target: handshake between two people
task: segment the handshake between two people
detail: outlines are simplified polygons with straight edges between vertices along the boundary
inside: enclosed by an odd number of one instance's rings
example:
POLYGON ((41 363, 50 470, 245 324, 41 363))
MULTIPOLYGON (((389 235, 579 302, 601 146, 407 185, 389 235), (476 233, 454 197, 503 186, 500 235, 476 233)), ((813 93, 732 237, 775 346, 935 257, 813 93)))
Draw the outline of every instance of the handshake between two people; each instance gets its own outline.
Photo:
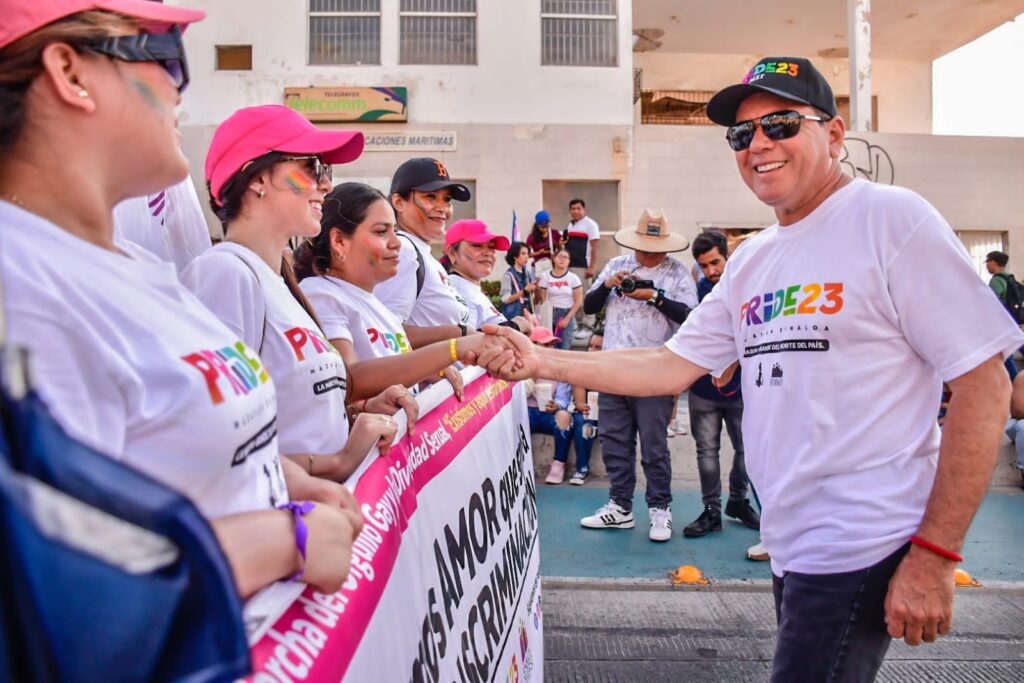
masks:
POLYGON ((464 363, 481 367, 492 377, 508 380, 520 380, 536 377, 540 366, 540 361, 535 347, 527 336, 511 328, 492 324, 485 324, 481 329, 481 333, 459 340, 459 357, 464 363))

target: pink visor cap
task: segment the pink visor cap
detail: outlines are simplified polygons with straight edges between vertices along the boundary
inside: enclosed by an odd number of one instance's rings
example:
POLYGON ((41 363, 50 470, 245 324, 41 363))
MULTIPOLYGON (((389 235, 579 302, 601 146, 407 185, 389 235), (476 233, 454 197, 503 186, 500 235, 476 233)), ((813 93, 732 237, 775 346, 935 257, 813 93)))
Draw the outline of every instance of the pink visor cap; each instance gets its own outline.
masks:
POLYGON ((206 15, 205 11, 167 5, 149 0, 0 0, 0 16, 4 17, 0 25, 0 49, 55 21, 84 11, 99 10, 121 14, 139 20, 143 28, 152 33, 163 33, 176 25, 184 28, 189 24, 203 19, 206 15))
POLYGON ((530 335, 530 340, 535 343, 542 344, 546 344, 560 340, 549 328, 538 325, 534 327, 530 335))
POLYGON ((248 162, 270 152, 320 155, 324 162, 331 164, 343 164, 357 159, 363 151, 364 137, 362 132, 351 130, 320 130, 291 108, 281 105, 263 105, 238 110, 222 123, 214 133, 205 164, 205 178, 210 184, 210 192, 220 205, 220 194, 225 183, 248 162))
POLYGON ((510 248, 510 240, 506 237, 491 233, 484 222, 473 219, 464 219, 456 222, 449 226, 446 232, 445 243, 446 248, 462 241, 467 241, 473 244, 484 244, 493 240, 497 250, 506 251, 510 248))

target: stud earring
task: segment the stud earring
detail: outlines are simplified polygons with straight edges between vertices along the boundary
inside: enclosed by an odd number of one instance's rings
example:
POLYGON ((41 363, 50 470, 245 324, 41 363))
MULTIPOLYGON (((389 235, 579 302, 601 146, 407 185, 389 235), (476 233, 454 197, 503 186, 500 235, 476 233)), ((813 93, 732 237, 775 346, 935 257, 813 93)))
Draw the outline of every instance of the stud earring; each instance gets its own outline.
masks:
POLYGON ((83 98, 85 98, 89 97, 89 94, 84 88, 77 93, 78 97, 83 98))
POLYGON ((264 190, 260 189, 257 194, 260 199, 264 198, 265 194, 264 190))

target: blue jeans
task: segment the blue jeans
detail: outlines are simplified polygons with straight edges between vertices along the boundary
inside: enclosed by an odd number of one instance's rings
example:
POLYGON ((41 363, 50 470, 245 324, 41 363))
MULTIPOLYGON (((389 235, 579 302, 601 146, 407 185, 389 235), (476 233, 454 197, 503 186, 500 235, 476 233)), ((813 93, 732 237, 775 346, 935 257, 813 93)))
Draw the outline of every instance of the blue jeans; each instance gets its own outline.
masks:
POLYGON ((744 450, 741 427, 743 408, 742 400, 724 401, 711 401, 690 392, 688 399, 691 432, 696 444, 698 469, 704 505, 721 510, 721 490, 720 447, 723 421, 734 449, 734 457, 729 479, 729 500, 742 501, 747 497, 748 476, 745 467, 744 450))
POLYGON ((573 413, 573 442, 576 452, 576 471, 583 472, 589 472, 589 462, 597 431, 597 421, 585 418, 581 413, 573 413))
POLYGON ((553 435, 555 443, 554 460, 565 463, 567 459, 570 443, 570 433, 568 429, 563 430, 558 427, 555 418, 555 413, 542 411, 538 407, 528 407, 529 421, 531 432, 553 435))
POLYGON ((1024 471, 1024 420, 1018 420, 1010 417, 1005 430, 1005 432, 1008 438, 1013 442, 1017 457, 1017 467, 1024 471))
POLYGON ((576 327, 576 319, 570 318, 566 327, 559 333, 556 327, 558 322, 567 315, 570 309, 553 307, 552 310, 552 327, 555 334, 560 337, 559 348, 567 350, 571 348, 573 339, 573 335, 576 327))
POLYGON ((891 577, 909 548, 909 543, 878 563, 864 569, 836 574, 815 575, 787 572, 782 577, 772 576, 778 629, 771 681, 775 683, 873 682, 891 642, 885 622, 884 602, 891 577))

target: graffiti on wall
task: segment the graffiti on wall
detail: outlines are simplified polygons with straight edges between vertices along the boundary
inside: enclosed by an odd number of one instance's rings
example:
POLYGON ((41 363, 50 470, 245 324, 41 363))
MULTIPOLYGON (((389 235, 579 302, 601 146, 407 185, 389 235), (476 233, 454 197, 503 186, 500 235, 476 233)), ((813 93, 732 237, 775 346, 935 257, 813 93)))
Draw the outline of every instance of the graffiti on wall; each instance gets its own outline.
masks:
POLYGON ((844 146, 843 155, 840 162, 852 176, 864 178, 873 182, 892 185, 894 181, 894 168, 892 160, 887 151, 881 146, 872 144, 861 138, 846 137, 844 146))

